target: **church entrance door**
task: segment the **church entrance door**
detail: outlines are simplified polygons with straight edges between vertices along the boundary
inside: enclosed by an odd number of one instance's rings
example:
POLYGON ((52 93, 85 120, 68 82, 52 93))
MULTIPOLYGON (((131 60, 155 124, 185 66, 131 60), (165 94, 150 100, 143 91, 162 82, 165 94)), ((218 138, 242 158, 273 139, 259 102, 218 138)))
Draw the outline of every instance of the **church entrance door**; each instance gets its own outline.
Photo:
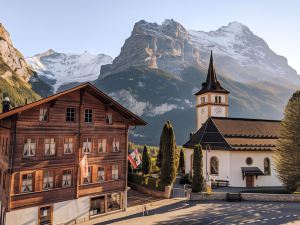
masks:
POLYGON ((247 188, 254 187, 254 176, 246 176, 246 186, 247 188))

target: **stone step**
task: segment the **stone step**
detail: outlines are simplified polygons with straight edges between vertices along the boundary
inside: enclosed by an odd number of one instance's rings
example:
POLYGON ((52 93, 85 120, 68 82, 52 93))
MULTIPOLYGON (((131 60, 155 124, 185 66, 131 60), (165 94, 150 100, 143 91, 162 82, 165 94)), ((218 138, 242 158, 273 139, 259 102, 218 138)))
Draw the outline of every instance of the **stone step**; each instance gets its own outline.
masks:
POLYGON ((240 193, 227 193, 227 201, 231 202, 236 201, 241 201, 241 197, 240 193))

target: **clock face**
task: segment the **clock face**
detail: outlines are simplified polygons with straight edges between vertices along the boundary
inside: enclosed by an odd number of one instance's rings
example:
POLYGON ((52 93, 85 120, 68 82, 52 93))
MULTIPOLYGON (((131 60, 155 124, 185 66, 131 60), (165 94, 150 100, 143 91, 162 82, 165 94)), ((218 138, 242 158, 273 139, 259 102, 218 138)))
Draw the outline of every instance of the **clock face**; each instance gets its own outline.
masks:
POLYGON ((215 109, 215 113, 218 114, 222 113, 222 108, 220 107, 216 107, 215 109))

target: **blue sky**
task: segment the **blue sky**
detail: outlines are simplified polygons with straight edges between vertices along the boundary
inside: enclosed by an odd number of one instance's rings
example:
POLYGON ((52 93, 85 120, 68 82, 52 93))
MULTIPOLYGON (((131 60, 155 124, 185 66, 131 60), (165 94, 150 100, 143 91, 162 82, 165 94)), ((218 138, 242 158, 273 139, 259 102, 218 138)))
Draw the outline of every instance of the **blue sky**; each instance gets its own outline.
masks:
POLYGON ((80 53, 86 50, 92 53, 105 53, 114 57, 118 55, 125 40, 131 33, 134 23, 142 19, 147 21, 160 23, 167 18, 172 18, 179 22, 186 28, 205 31, 214 30, 233 21, 238 21, 246 25, 256 34, 266 40, 270 47, 277 53, 287 57, 290 65, 300 73, 300 12, 300 1, 286 0, 227 0, 146 0, 38 0, 0 0, 0 21, 10 33, 15 46, 26 56, 31 56, 51 48, 59 52, 80 53))

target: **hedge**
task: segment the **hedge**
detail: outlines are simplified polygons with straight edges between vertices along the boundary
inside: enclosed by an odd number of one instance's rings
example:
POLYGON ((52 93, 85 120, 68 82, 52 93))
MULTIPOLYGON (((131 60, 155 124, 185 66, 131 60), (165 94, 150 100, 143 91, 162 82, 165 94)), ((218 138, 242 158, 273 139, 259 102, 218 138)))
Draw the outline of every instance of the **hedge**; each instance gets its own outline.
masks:
POLYGON ((138 184, 153 190, 157 190, 164 191, 165 189, 165 188, 160 181, 160 179, 154 178, 149 175, 146 175, 144 176, 140 174, 130 173, 128 173, 128 181, 129 181, 133 183, 138 184))

